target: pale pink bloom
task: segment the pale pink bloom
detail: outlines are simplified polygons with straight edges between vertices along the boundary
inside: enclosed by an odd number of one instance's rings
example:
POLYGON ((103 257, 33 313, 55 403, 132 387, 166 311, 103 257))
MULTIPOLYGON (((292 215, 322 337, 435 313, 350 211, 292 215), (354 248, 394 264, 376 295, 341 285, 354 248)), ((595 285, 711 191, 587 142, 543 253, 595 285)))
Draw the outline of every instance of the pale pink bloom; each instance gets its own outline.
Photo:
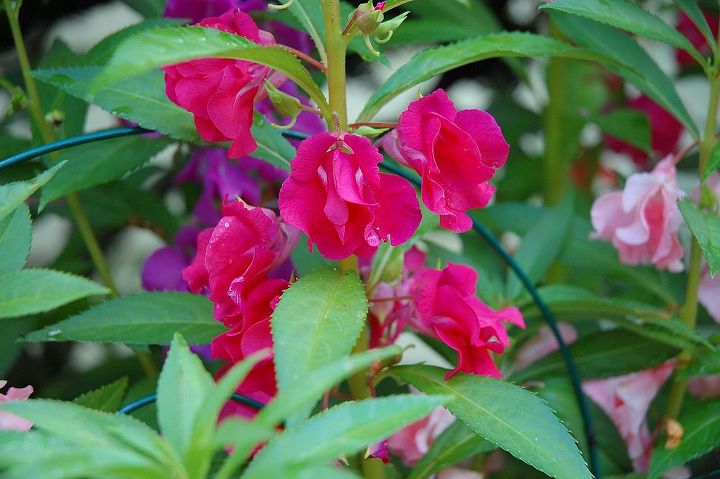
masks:
MULTIPOLYGON (((557 340, 548 326, 544 325, 538 331, 535 337, 524 344, 519 350, 515 359, 515 363, 518 370, 523 369, 539 359, 559 349, 557 340)), ((566 344, 572 344, 577 338, 577 332, 573 326, 566 322, 558 322, 557 326, 560 331, 560 335, 566 344)))
POLYGON ((636 471, 643 472, 647 470, 653 443, 646 418, 647 412, 652 401, 673 370, 673 362, 669 361, 657 367, 626 375, 614 377, 608 379, 585 381, 583 385, 583 390, 612 420, 626 444, 629 456, 636 471))
POLYGON ((481 473, 473 470, 464 469, 457 467, 449 467, 443 469, 439 471, 437 475, 437 479, 484 479, 485 476, 481 473))
MULTIPOLYGON (((9 412, 0 410, 0 430, 28 431, 32 426, 31 422, 9 412)), ((23 388, 16 388, 10 387, 5 395, 0 392, 0 403, 10 401, 23 401, 28 399, 33 392, 33 386, 27 386, 23 388)), ((8 381, 0 380, 0 390, 5 387, 8 381)))
POLYGON ((455 418, 449 411, 442 407, 437 407, 430 415, 405 427, 390 437, 388 441, 388 447, 391 452, 399 457, 408 465, 412 466, 427 453, 434 440, 454 422, 455 418))
POLYGON ((591 237, 611 241, 619 253, 621 262, 632 265, 641 264, 653 264, 659 269, 667 269, 672 272, 678 272, 684 269, 682 261, 684 253, 678 237, 678 230, 683 221, 676 202, 683 195, 677 184, 676 171, 672 157, 666 157, 649 173, 636 173, 629 177, 623 191, 605 194, 595 201, 591 210, 591 219, 595 231, 591 237))
POLYGON ((720 397, 720 375, 708 375, 704 376, 692 377, 688 382, 688 389, 691 394, 701 399, 706 399, 714 397, 720 397))
POLYGON ((716 322, 720 323, 720 275, 716 275, 715 278, 711 277, 709 269, 706 265, 700 281, 698 296, 698 301, 704 306, 708 313, 716 322))

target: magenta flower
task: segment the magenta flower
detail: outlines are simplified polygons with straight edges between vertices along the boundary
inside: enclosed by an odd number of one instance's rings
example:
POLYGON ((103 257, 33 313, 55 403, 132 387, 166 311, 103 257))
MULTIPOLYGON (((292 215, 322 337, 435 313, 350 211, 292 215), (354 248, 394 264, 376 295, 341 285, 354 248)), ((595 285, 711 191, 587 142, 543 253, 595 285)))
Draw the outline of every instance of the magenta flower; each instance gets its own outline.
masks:
POLYGON ((187 18, 191 20, 191 23, 196 23, 208 17, 218 16, 232 9, 238 9, 247 12, 255 10, 265 10, 267 5, 266 0, 168 0, 164 12, 164 17, 175 18, 187 18))
POLYGON ((279 196, 279 209, 284 220, 304 232, 309 238, 309 248, 314 242, 322 255, 333 260, 339 260, 354 254, 361 256, 371 256, 382 241, 388 241, 393 245, 401 244, 410 238, 419 225, 421 214, 415 193, 411 185, 403 179, 397 176, 379 173, 377 164, 383 159, 381 155, 368 139, 360 136, 322 133, 305 140, 299 145, 296 156, 291 163, 291 174, 281 188, 279 196))
MULTIPOLYGON (((254 151, 257 146, 250 132, 253 118, 253 105, 265 79, 270 75, 270 69, 260 65, 240 60, 218 59, 201 59, 164 67, 166 84, 166 93, 169 99, 194 115, 195 125, 201 138, 210 142, 231 141, 228 155, 232 158, 239 158, 254 151)), ((260 30, 250 16, 238 10, 232 10, 218 17, 205 18, 198 25, 214 28, 241 36, 251 41, 264 45, 274 44, 274 39, 270 33, 260 30)))
POLYGON ((677 184, 675 164, 670 156, 659 163, 651 173, 635 173, 629 177, 623 191, 608 193, 595 200, 591 210, 592 224, 595 230, 592 237, 611 241, 619 253, 621 262, 632 265, 641 264, 653 264, 659 269, 667 269, 673 272, 683 271, 683 250, 678 238, 678 231, 683 219, 676 204, 682 193, 677 184))
POLYGON ((397 129, 384 137, 381 142, 386 151, 397 161, 415 170, 422 177, 422 200, 431 211, 440 216, 440 226, 456 232, 463 232, 471 229, 472 221, 465 211, 486 206, 494 194, 495 188, 487 183, 493 176, 496 170, 505 164, 510 149, 499 127, 492 116, 486 112, 474 109, 458 111, 444 90, 440 89, 411 103, 401 115, 397 129))
MULTIPOLYGON (((32 426, 31 422, 9 412, 0 410, 0 431, 5 430, 11 430, 24 432, 29 430, 32 426)), ((10 401, 23 401, 28 399, 33 392, 33 386, 27 386, 23 388, 16 388, 10 387, 5 394, 0 393, 0 403, 10 401)), ((0 380, 0 390, 4 388, 7 383, 5 380, 0 380)))
POLYGON ((647 470, 653 443, 646 419, 647 412, 652 401, 673 370, 673 362, 667 362, 662 365, 652 369, 607 379, 587 381, 583 384, 584 391, 612 420, 626 444, 629 456, 636 471, 643 472, 647 470))
POLYGON ((508 322, 522 328, 526 326, 519 310, 514 307, 494 311, 480 300, 476 295, 477 272, 468 266, 455 264, 449 264, 444 270, 426 268, 415 276, 414 301, 416 313, 410 317, 410 325, 419 332, 428 336, 438 338, 457 352, 458 360, 457 366, 444 377, 448 379, 459 372, 496 377, 502 377, 490 353, 502 354, 509 344, 509 338, 503 323, 508 322))
MULTIPOLYGON (((681 11, 678 18, 678 22, 676 26, 677 31, 687 38, 690 42, 701 54, 705 58, 712 56, 712 50, 705 37, 690 18, 686 15, 684 11, 681 11)), ((681 67, 686 67, 696 65, 696 61, 686 52, 680 49, 676 49, 675 52, 677 61, 681 67)), ((706 11, 703 14, 706 20, 714 38, 718 36, 718 16, 706 11)))

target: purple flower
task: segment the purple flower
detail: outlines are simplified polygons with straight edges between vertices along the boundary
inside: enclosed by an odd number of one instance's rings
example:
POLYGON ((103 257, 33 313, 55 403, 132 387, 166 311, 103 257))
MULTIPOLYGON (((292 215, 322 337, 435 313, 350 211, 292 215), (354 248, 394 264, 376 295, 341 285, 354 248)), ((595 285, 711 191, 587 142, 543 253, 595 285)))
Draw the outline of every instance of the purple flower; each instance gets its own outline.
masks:
POLYGON ((141 277, 144 290, 152 291, 188 291, 188 285, 182 277, 182 270, 191 263, 192 259, 195 255, 196 245, 196 238, 200 231, 199 227, 192 225, 187 225, 179 229, 175 237, 175 246, 166 246, 157 250, 148 257, 144 263, 141 277))

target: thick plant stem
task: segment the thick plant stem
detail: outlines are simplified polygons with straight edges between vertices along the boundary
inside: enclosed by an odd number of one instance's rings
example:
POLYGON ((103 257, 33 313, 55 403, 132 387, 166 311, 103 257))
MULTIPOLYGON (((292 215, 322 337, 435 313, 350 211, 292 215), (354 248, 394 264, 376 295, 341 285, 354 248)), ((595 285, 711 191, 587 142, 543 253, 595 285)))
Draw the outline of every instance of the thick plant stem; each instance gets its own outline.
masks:
MULTIPOLYGON (((55 138, 50 126, 45 119, 38 91, 31 73, 31 67, 23 39, 18 19, 18 12, 11 7, 9 0, 3 0, 23 77, 29 101, 29 109, 35 125, 45 143, 51 143, 55 138)), ((113 296, 117 296, 117 291, 109 271, 105 258, 76 193, 72 193, 67 196, 67 202, 76 225, 94 264, 104 283, 111 291, 113 296)))
MULTIPOLYGON (((681 312, 681 320, 685 325, 694 330, 696 322, 698 303, 698 295, 700 279, 703 272, 701 267, 702 253, 697 240, 693 237, 692 239, 685 299, 681 312)), ((702 177, 711 153, 716 141, 715 137, 718 102, 720 98, 720 78, 714 70, 710 80, 710 98, 708 108, 708 115, 703 138, 700 144, 698 174, 702 177)), ((678 361, 675 370, 675 377, 670 392, 665 412, 665 420, 673 420, 677 418, 681 410, 687 388, 687 381, 678 377, 678 373, 682 372, 687 366, 692 357, 692 351, 685 350, 677 357, 678 361)))
MULTIPOLYGON (((326 41, 327 55, 327 75, 330 109, 337 117, 338 125, 341 130, 347 130, 346 81, 346 54, 347 42, 342 33, 340 6, 339 0, 324 0, 322 4, 326 41)), ((335 118, 326 119, 330 129, 335 128, 335 118)))

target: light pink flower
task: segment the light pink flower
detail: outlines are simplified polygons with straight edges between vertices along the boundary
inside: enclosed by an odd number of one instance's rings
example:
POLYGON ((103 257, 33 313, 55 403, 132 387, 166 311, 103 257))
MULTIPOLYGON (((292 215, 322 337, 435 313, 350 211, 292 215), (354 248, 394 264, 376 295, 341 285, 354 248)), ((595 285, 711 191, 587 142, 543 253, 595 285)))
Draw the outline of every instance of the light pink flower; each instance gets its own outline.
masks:
MULTIPOLYGON (((253 105, 263 83, 270 73, 270 69, 264 66, 240 60, 210 58, 195 60, 165 67, 166 94, 169 99, 194 115, 195 125, 201 138, 209 142, 232 141, 228 154, 229 158, 239 158, 254 151, 257 146, 250 132, 253 118, 253 105)), ((218 17, 205 18, 196 25, 214 28, 243 37, 258 44, 269 45, 274 43, 273 35, 259 29, 250 16, 235 8, 218 17)))
POLYGON ((421 214, 414 190, 407 181, 398 176, 379 173, 378 166, 383 157, 367 138, 359 136, 322 133, 304 140, 297 149, 297 156, 291 161, 291 175, 282 186, 279 196, 279 206, 282 217, 288 223, 302 230, 309 238, 309 248, 314 242, 322 255, 333 260, 340 260, 354 254, 365 257, 373 254, 381 242, 387 240, 393 245, 398 245, 408 240, 420 224, 421 214))
MULTIPOLYGON (((24 432, 29 430, 32 426, 31 422, 9 412, 0 410, 0 430, 12 430, 24 432)), ((23 401, 28 399, 33 392, 33 386, 27 386, 23 388, 16 388, 10 387, 5 394, 0 393, 0 403, 10 401, 23 401)), ((4 388, 7 383, 5 380, 0 380, 0 391, 4 388)))
POLYGON ((425 455, 436 438, 455 421, 455 418, 449 411, 442 407, 437 407, 430 415, 405 427, 390 437, 388 441, 388 447, 391 452, 399 457, 408 465, 412 466, 421 458, 425 455))
MULTIPOLYGON (((538 331, 535 337, 526 342, 519 350, 515 358, 515 364, 518 369, 523 369, 539 359, 559 349, 557 340, 548 326, 544 325, 538 331)), ((557 326, 560 332, 562 338, 566 344, 572 344, 577 338, 577 332, 573 326, 566 322, 558 322, 557 326)))
POLYGON ((714 397, 720 397, 720 375, 707 375, 705 376, 699 376, 691 378, 688 382, 688 389, 691 394, 701 399, 706 399, 714 397))
POLYGON ((437 479, 483 479, 486 477, 482 473, 475 471, 461 468, 457 467, 449 467, 443 469, 439 471, 437 475, 437 479))
POLYGON ((658 367, 626 375, 600 380, 587 381, 583 383, 583 390, 609 416, 617 428, 628 449, 628 454, 636 471, 643 472, 647 470, 653 444, 646 418, 647 412, 652 401, 673 370, 673 362, 669 361, 658 367))
POLYGON ((494 194, 494 187, 487 183, 493 176, 496 170, 504 165, 509 152, 509 146, 506 142, 499 127, 492 116, 486 112, 475 109, 458 111, 443 89, 439 89, 428 95, 412 102, 400 117, 398 127, 381 140, 384 149, 397 161, 415 170, 422 177, 422 200, 431 211, 440 216, 440 226, 456 232, 468 231, 472 225, 471 219, 465 212, 471 209, 485 207, 494 194))
POLYGON ((659 269, 667 269, 673 272, 683 271, 683 250, 678 238, 678 230, 683 221, 676 202, 682 195, 676 181, 676 170, 671 157, 666 157, 649 173, 636 173, 629 177, 623 191, 608 193, 596 199, 591 210, 592 224, 595 230, 592 237, 611 241, 619 253, 621 262, 632 265, 641 264, 653 264, 659 269))

